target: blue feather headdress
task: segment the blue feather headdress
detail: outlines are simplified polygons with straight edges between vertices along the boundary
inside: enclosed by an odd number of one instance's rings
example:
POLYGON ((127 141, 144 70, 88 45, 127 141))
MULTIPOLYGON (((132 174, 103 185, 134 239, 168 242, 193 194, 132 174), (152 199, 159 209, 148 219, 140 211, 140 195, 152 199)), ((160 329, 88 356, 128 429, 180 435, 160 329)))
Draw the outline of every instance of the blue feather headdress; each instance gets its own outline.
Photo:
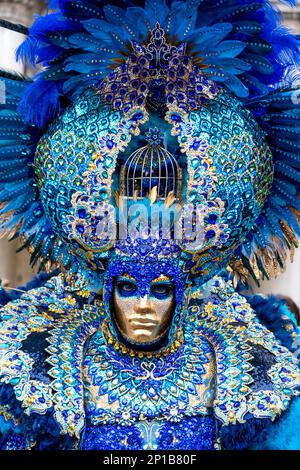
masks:
MULTIPOLYGON (((187 0, 183 1, 161 0, 123 0, 123 2, 56 0, 48 4, 55 12, 36 18, 17 54, 18 58, 41 69, 31 82, 1 74, 6 84, 7 100, 0 108, 0 179, 3 187, 0 194, 1 214, 1 229, 14 236, 26 237, 25 245, 32 248, 32 263, 43 258, 42 267, 49 262, 59 262, 66 267, 72 259, 65 246, 53 231, 41 205, 32 167, 36 145, 50 122, 81 94, 86 87, 99 84, 113 69, 125 61, 131 45, 143 43, 152 28, 158 23, 175 44, 185 43, 191 56, 200 63, 207 77, 236 95, 245 107, 250 110, 265 132, 275 162, 275 175, 272 194, 268 198, 265 208, 245 241, 236 252, 231 265, 234 272, 244 278, 250 275, 256 279, 276 273, 284 264, 287 250, 293 252, 299 233, 300 154, 297 145, 300 128, 300 111, 297 94, 288 72, 298 66, 300 61, 298 39, 283 26, 280 12, 266 0, 187 0)), ((289 5, 296 5, 296 0, 289 0, 289 5)))

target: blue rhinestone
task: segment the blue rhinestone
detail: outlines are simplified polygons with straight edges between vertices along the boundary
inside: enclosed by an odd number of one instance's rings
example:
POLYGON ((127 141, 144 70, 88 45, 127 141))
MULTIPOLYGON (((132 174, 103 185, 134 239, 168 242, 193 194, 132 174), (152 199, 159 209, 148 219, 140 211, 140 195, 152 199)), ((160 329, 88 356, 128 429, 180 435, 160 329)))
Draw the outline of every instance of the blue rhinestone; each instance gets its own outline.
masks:
POLYGON ((78 213, 79 217, 79 218, 84 219, 86 215, 86 211, 83 209, 79 209, 78 213))
POLYGON ((207 239, 211 239, 215 237, 215 232, 214 230, 210 230, 205 234, 207 235, 205 235, 207 239))
POLYGON ((108 139, 106 143, 107 147, 111 150, 114 146, 114 142, 112 140, 108 139))
POLYGON ((216 223, 217 219, 217 215, 215 214, 210 214, 208 220, 209 224, 214 225, 216 223))
POLYGON ((172 120, 176 122, 181 122, 181 117, 177 114, 172 114, 171 116, 171 120, 172 120))
POLYGON ((79 233, 83 234, 84 232, 84 226, 80 224, 75 226, 77 227, 76 228, 79 233))

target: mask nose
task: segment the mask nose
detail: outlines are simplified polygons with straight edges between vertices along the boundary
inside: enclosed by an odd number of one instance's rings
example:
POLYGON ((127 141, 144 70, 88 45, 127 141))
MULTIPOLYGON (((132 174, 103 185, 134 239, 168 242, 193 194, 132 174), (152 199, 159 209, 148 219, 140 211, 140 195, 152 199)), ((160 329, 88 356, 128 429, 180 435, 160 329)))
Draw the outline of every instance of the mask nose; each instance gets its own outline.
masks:
POLYGON ((151 311, 151 304, 149 300, 147 295, 145 296, 140 298, 136 305, 135 311, 142 313, 145 312, 149 312, 150 309, 151 311))

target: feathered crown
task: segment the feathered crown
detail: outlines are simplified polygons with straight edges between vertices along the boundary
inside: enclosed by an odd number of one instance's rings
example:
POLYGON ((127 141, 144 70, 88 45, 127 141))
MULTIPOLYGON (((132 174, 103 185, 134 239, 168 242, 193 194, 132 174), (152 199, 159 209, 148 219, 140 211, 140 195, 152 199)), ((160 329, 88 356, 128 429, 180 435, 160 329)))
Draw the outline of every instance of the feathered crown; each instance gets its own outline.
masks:
MULTIPOLYGON (((110 81, 118 82, 129 77, 135 66, 134 60, 148 61, 146 69, 153 70, 153 64, 174 61, 173 76, 164 77, 180 88, 180 67, 176 65, 177 58, 184 59, 189 81, 194 84, 190 93, 196 90, 196 100, 189 94, 188 106, 195 107, 215 94, 220 85, 236 96, 246 109, 250 111, 265 132, 268 144, 272 152, 275 168, 272 190, 255 225, 235 254, 232 264, 234 270, 244 277, 250 275, 256 279, 271 275, 283 267, 287 251, 293 253, 299 233, 300 154, 298 148, 300 113, 297 95, 288 71, 299 64, 298 40, 281 23, 281 14, 266 0, 197 0, 175 1, 168 0, 124 1, 118 7, 117 2, 60 0, 48 3, 53 12, 36 19, 17 54, 18 58, 41 68, 32 81, 2 72, 1 76, 6 86, 6 103, 0 107, 0 130, 1 230, 12 236, 26 237, 25 247, 31 247, 33 264, 42 257, 41 269, 50 261, 67 266, 73 258, 65 245, 54 231, 42 205, 33 167, 33 163, 37 145, 49 124, 53 120, 89 86, 98 86, 107 102, 111 100, 110 81), (199 69, 205 76, 205 80, 197 79, 199 69), (151 48, 151 42, 156 41, 155 54, 151 48)), ((149 76, 142 77, 145 87, 134 100, 149 98, 149 83, 159 79, 153 71, 149 76)), ((24 32, 24 28, 3 22, 3 26, 24 32)), ((113 95, 113 106, 117 109, 118 97, 113 95)), ((172 89, 168 89, 167 100, 172 99, 172 89)), ((132 91, 132 80, 126 90, 132 91)), ((188 105, 183 95, 184 106, 188 105)))

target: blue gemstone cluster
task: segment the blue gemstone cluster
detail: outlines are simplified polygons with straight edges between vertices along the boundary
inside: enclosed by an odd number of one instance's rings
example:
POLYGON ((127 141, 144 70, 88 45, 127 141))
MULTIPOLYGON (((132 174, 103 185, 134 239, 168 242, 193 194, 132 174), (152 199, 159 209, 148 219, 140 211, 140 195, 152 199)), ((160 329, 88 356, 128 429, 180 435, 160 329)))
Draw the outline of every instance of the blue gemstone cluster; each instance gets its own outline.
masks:
MULTIPOLYGON (((137 279, 140 295, 144 296, 149 294, 149 288, 151 281, 162 275, 169 276, 175 286, 175 292, 176 302, 180 305, 183 298, 185 288, 187 273, 183 272, 182 260, 178 259, 172 257, 172 252, 164 257, 163 246, 149 240, 148 243, 141 241, 140 245, 136 239, 133 243, 129 243, 123 246, 125 253, 116 252, 112 257, 109 263, 105 276, 105 299, 108 303, 112 293, 115 277, 127 274, 137 279)), ((169 246, 167 249, 170 250, 169 246)))
POLYGON ((186 46, 184 42, 177 46, 168 43, 165 32, 158 23, 151 31, 149 37, 142 46, 136 42, 132 43, 132 50, 126 62, 108 75, 98 87, 105 103, 110 105, 114 110, 122 110, 125 114, 134 106, 144 106, 149 102, 158 109, 164 106, 176 106, 187 111, 192 110, 197 110, 209 100, 214 99, 221 90, 220 86, 210 81, 202 72, 201 65, 197 65, 195 59, 187 53, 186 46))

